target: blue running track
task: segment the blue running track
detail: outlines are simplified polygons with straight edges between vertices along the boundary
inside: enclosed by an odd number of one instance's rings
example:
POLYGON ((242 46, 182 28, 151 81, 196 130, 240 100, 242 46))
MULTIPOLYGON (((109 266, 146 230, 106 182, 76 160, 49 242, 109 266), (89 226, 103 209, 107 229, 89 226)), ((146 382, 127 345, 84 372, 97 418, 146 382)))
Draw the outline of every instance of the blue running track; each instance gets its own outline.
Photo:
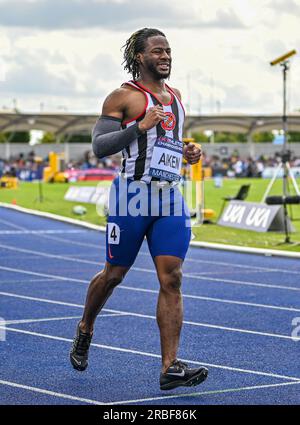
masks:
POLYGON ((68 357, 77 322, 81 316, 88 284, 93 275, 101 269, 105 260, 105 238, 103 233, 72 225, 11 210, 0 208, 0 340, 1 369, 0 378, 0 404, 150 404, 154 405, 249 404, 300 404, 299 330, 300 320, 300 261, 296 259, 268 257, 204 249, 190 248, 184 267, 183 295, 185 311, 179 357, 193 365, 204 364, 209 368, 209 377, 202 385, 192 388, 179 388, 164 393, 159 389, 160 355, 159 333, 155 317, 158 283, 151 258, 145 243, 133 267, 122 284, 115 291, 98 317, 87 371, 80 373, 71 368, 68 357))

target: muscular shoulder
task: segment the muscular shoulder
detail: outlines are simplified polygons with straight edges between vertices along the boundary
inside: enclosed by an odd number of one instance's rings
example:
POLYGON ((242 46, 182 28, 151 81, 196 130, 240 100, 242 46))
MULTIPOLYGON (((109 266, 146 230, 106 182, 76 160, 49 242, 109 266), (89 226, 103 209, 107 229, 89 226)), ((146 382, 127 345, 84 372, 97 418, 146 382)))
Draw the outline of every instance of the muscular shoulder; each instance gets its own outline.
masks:
POLYGON ((112 116, 118 118, 123 119, 126 112, 130 103, 135 99, 133 99, 137 94, 139 97, 139 93, 134 89, 129 86, 124 84, 120 88, 116 89, 107 96, 103 104, 102 115, 112 116))
POLYGON ((108 95, 104 101, 102 109, 102 115, 116 116, 118 118, 122 118, 120 115, 124 109, 126 101, 126 97, 127 91, 125 88, 121 87, 121 88, 116 89, 108 95))

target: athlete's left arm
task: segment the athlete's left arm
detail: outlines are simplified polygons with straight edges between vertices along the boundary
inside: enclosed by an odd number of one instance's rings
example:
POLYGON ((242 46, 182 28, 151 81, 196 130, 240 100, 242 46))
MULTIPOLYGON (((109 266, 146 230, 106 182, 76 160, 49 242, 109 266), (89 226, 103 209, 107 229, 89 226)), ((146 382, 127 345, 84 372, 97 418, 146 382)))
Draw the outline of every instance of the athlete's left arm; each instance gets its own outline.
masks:
MULTIPOLYGON (((201 149, 194 144, 192 143, 187 143, 189 144, 184 144, 183 151, 183 155, 186 160, 189 164, 196 164, 200 159, 202 154, 201 149)), ((174 88, 172 88, 172 89, 180 100, 181 100, 181 94, 179 90, 174 88)))

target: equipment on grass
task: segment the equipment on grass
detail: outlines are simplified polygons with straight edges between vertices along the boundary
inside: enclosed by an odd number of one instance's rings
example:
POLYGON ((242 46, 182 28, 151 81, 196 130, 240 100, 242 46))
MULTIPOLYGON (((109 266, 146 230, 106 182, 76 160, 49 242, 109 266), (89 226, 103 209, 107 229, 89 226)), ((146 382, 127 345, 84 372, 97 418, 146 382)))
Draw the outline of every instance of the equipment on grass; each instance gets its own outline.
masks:
POLYGON ((62 182, 64 183, 68 181, 68 177, 66 173, 64 172, 65 168, 65 162, 64 155, 65 154, 61 153, 50 152, 49 155, 49 166, 44 168, 43 175, 43 181, 46 182, 62 182))
POLYGON ((17 177, 9 177, 3 176, 5 177, 0 178, 0 190, 1 188, 12 189, 17 189, 18 187, 18 182, 19 182, 17 177))
MULTIPOLYGON (((190 180, 195 183, 196 194, 195 211, 191 211, 191 217, 196 217, 196 221, 192 224, 201 224, 204 222, 209 222, 211 218, 215 217, 215 211, 210 209, 204 209, 204 174, 202 164, 202 158, 200 161, 194 165, 190 165, 190 180)), ((201 149, 201 145, 195 142, 195 138, 184 138, 183 141, 185 144, 192 143, 201 149)), ((186 192, 185 188, 186 184, 186 171, 184 168, 183 173, 183 194, 185 198, 186 192)), ((186 164, 188 162, 182 161, 186 164)))
POLYGON ((84 206, 78 205, 76 206, 74 206, 72 211, 73 211, 74 214, 79 215, 85 215, 87 211, 87 210, 84 206))
POLYGON ((284 243, 291 243, 290 238, 290 230, 288 213, 287 208, 287 204, 291 205, 294 204, 299 204, 298 199, 300 196, 300 191, 294 176, 291 171, 289 162, 291 157, 291 151, 287 149, 287 140, 288 124, 286 94, 287 71, 289 70, 289 62, 287 59, 296 54, 296 50, 293 50, 285 54, 270 62, 271 66, 279 64, 283 67, 283 113, 282 117, 283 129, 283 145, 281 155, 281 160, 277 167, 264 195, 261 202, 265 202, 270 205, 274 205, 274 202, 279 201, 278 204, 283 205, 284 209, 284 217, 285 239, 284 243), (279 197, 268 197, 271 189, 277 177, 279 172, 283 167, 283 195, 279 197), (290 177, 297 196, 290 196, 289 190, 288 177, 290 177), (288 198, 290 202, 286 202, 288 198))
POLYGON ((249 184, 247 185, 242 185, 239 190, 235 196, 231 196, 223 197, 223 204, 220 211, 219 215, 219 219, 220 218, 224 209, 226 202, 235 201, 237 200, 244 201, 248 195, 249 191, 251 185, 249 184))

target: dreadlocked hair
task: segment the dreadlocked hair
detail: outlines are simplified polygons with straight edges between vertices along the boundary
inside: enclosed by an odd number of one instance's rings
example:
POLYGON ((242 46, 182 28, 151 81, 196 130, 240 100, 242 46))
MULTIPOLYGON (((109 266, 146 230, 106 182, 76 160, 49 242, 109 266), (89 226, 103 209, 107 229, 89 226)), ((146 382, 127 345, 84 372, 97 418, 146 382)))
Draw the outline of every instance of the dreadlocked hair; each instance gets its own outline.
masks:
POLYGON ((124 64, 124 70, 131 74, 134 80, 138 78, 140 74, 139 68, 139 64, 136 59, 136 55, 144 51, 145 49, 145 43, 148 38, 154 36, 160 35, 165 37, 165 34, 160 31, 161 30, 150 28, 144 28, 134 32, 131 36, 122 47, 122 50, 124 47, 124 53, 123 55, 124 61, 121 63, 124 64))

